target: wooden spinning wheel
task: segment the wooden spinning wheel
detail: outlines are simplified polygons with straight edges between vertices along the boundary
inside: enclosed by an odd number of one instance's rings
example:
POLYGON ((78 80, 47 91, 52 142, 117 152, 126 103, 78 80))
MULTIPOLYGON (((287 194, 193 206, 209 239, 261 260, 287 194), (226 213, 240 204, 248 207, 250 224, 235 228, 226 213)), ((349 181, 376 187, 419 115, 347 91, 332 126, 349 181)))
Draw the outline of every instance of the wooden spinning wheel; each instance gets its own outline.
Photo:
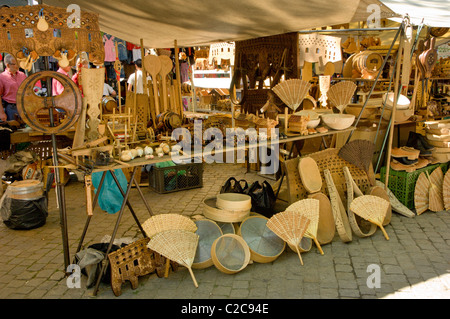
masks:
POLYGON ((31 75, 27 79, 23 81, 18 90, 17 97, 17 107, 19 114, 25 123, 35 130, 43 133, 54 134, 66 131, 75 124, 81 114, 82 106, 82 99, 81 94, 77 86, 68 76, 52 71, 43 71, 31 75), (35 94, 34 89, 36 82, 41 81, 41 85, 48 77, 58 81, 63 85, 64 90, 60 95, 48 97, 42 97, 35 94), (53 117, 53 125, 51 125, 51 120, 48 122, 41 119, 46 116, 50 117, 51 113, 53 117), (61 120, 55 119, 55 115, 58 118, 64 117, 61 120))

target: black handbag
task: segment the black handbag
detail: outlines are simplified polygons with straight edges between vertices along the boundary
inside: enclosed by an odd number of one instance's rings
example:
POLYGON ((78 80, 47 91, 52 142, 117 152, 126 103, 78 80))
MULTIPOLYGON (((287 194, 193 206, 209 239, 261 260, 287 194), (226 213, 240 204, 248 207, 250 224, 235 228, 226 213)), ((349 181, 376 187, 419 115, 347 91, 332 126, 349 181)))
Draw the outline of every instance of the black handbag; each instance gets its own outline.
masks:
POLYGON ((238 181, 235 177, 230 177, 221 188, 220 193, 237 193, 246 194, 248 189, 248 184, 246 180, 242 180, 238 181))
POLYGON ((252 207, 252 211, 256 212, 268 218, 272 217, 274 214, 274 207, 276 199, 274 192, 271 185, 265 180, 261 185, 257 180, 249 188, 247 193, 251 198, 252 207))

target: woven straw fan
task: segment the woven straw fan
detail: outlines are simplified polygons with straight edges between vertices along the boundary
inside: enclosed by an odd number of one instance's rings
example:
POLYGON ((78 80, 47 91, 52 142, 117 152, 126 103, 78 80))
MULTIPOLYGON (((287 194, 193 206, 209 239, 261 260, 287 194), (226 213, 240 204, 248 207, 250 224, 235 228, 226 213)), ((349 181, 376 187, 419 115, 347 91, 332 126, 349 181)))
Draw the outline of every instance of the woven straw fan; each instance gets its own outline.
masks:
POLYGON ((450 210, 450 169, 445 175, 444 177, 442 190, 443 194, 444 207, 446 211, 450 210))
POLYGON ((359 139, 351 141, 343 146, 339 151, 338 156, 351 163, 368 173, 370 164, 372 163, 374 151, 375 151, 375 146, 373 142, 366 140, 359 139))
POLYGON ((331 86, 327 94, 328 98, 335 106, 342 114, 347 105, 351 102, 352 97, 357 87, 355 83, 351 81, 343 81, 331 86))
POLYGON ((168 231, 161 232, 155 235, 148 244, 148 248, 149 248, 169 259, 174 261, 188 269, 196 288, 198 287, 198 285, 191 267, 195 256, 199 238, 199 236, 191 231, 181 230, 166 230, 168 231))
POLYGON ((428 178, 430 182, 429 193, 429 210, 436 212, 443 211, 444 209, 443 195, 442 191, 443 187, 443 178, 444 178, 442 170, 439 166, 429 176, 427 171, 426 173, 428 178))
POLYGON ((290 79, 279 83, 275 86, 272 89, 287 106, 294 111, 298 108, 303 100, 306 96, 308 92, 311 87, 311 83, 298 79, 290 79))
POLYGON ((313 239, 313 240, 322 256, 324 253, 320 244, 317 239, 317 235, 319 223, 319 200, 309 198, 307 199, 303 199, 292 204, 286 208, 286 211, 293 211, 297 212, 302 216, 304 216, 310 220, 310 222, 305 232, 304 236, 313 239))
POLYGON ((370 236, 374 234, 377 228, 376 224, 371 223, 368 232, 364 232, 361 228, 356 218, 355 214, 351 211, 350 206, 355 197, 354 195, 357 194, 357 198, 358 197, 363 195, 354 181, 352 177, 348 167, 346 165, 343 170, 346 182, 347 190, 347 212, 350 225, 353 231, 357 236, 362 238, 370 236), (355 187, 357 190, 355 193, 355 187))
POLYGON ((385 230, 383 226, 383 222, 385 218, 389 205, 388 201, 376 196, 370 195, 366 195, 355 198, 350 205, 350 210, 354 213, 363 218, 380 227, 386 239, 389 240, 389 237, 385 230))
POLYGON ((179 214, 168 213, 170 214, 161 214, 153 216, 146 220, 142 225, 143 228, 148 237, 151 238, 157 234, 164 231, 171 230, 184 230, 192 232, 197 232, 197 226, 194 221, 187 217, 179 214))
POLYGON ((430 182, 424 172, 422 172, 419 176, 416 182, 414 194, 414 202, 417 215, 419 215, 428 210, 429 204, 429 194, 430 182))
POLYGON ((298 247, 308 227, 310 220, 304 216, 301 216, 299 212, 293 211, 286 211, 275 214, 267 221, 267 227, 272 231, 279 237, 288 243, 291 247, 295 247, 300 260, 301 265, 303 265, 303 261, 298 247))

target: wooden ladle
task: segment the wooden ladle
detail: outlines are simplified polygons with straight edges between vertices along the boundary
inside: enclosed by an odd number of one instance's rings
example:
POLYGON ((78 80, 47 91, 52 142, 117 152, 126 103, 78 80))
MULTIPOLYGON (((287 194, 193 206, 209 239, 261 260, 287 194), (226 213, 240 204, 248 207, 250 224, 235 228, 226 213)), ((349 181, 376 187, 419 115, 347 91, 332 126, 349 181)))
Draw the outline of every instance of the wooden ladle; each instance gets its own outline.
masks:
POLYGON ((146 55, 143 59, 144 66, 146 71, 151 75, 152 79, 155 103, 155 109, 156 115, 160 114, 159 105, 158 91, 157 82, 157 75, 160 73, 161 69, 161 62, 158 56, 152 55, 146 55))
POLYGON ((173 63, 170 57, 169 57, 165 55, 161 55, 163 56, 159 56, 159 57, 161 64, 161 69, 159 74, 160 74, 162 80, 163 88, 164 107, 164 111, 167 111, 169 107, 168 106, 167 81, 166 76, 172 71, 173 67, 173 63))

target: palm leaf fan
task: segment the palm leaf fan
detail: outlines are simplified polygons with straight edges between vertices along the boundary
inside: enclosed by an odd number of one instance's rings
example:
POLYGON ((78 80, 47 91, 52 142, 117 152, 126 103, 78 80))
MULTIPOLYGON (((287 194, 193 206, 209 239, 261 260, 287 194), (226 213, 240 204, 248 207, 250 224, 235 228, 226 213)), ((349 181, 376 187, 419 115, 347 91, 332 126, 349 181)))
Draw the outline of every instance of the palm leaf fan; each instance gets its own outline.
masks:
POLYGON ((192 270, 192 266, 195 256, 197 248, 199 237, 198 235, 190 231, 182 230, 166 230, 153 236, 147 246, 151 249, 169 259, 174 261, 188 269, 196 288, 198 285, 192 270))
POLYGON ((267 222, 267 227, 279 237, 288 243, 291 247, 295 247, 300 260, 301 265, 303 265, 303 261, 298 247, 305 233, 310 221, 307 217, 301 216, 299 212, 293 211, 285 211, 276 214, 271 217, 267 222))
POLYGON ((153 216, 146 220, 142 225, 143 228, 148 237, 151 238, 158 233, 163 231, 170 230, 185 230, 193 232, 197 231, 197 226, 194 221, 187 217, 179 214, 170 213, 168 214, 161 214, 153 216))
POLYGON ((357 86, 354 82, 350 81, 342 81, 330 87, 327 95, 328 99, 332 102, 337 109, 342 113, 346 106, 350 103, 355 91, 357 86))
POLYGON ((443 184, 442 190, 443 188, 443 195, 444 207, 446 211, 450 210, 450 170, 448 170, 444 177, 443 184))
POLYGON ((373 142, 366 140, 357 139, 349 142, 342 147, 339 151, 338 155, 345 160, 368 173, 371 162, 372 163, 375 146, 373 142))
POLYGON ((417 215, 419 215, 428 210, 429 204, 429 192, 430 182, 424 172, 422 172, 419 176, 416 182, 414 194, 414 202, 417 215))
POLYGON ((440 167, 437 167, 429 176, 427 171, 426 173, 428 178, 430 182, 429 191, 429 210, 436 212, 442 211, 444 210, 444 206, 442 190, 443 182, 443 173, 440 167))
POLYGON ((317 239, 317 235, 319 223, 319 200, 310 198, 304 199, 295 202, 286 208, 286 211, 293 211, 297 212, 301 215, 304 216, 310 220, 310 222, 305 232, 304 236, 308 237, 312 239, 316 245, 319 251, 323 255, 324 253, 320 244, 317 239))
POLYGON ((311 83, 298 79, 290 79, 279 83, 275 86, 272 89, 285 104, 291 109, 295 111, 302 102, 308 93, 308 92, 311 87, 311 83))
POLYGON ((370 236, 374 234, 377 228, 376 224, 370 223, 370 228, 366 231, 362 226, 356 215, 351 211, 350 206, 355 197, 363 196, 363 194, 357 185, 352 176, 348 167, 344 165, 343 169, 347 190, 347 213, 349 222, 351 227, 353 231, 357 236, 362 238, 370 236))
POLYGON ((388 201, 379 197, 371 195, 364 195, 354 199, 350 205, 350 210, 357 215, 371 222, 378 226, 382 230, 383 234, 388 241, 389 237, 385 230, 383 226, 383 222, 385 218, 389 205, 388 201))

